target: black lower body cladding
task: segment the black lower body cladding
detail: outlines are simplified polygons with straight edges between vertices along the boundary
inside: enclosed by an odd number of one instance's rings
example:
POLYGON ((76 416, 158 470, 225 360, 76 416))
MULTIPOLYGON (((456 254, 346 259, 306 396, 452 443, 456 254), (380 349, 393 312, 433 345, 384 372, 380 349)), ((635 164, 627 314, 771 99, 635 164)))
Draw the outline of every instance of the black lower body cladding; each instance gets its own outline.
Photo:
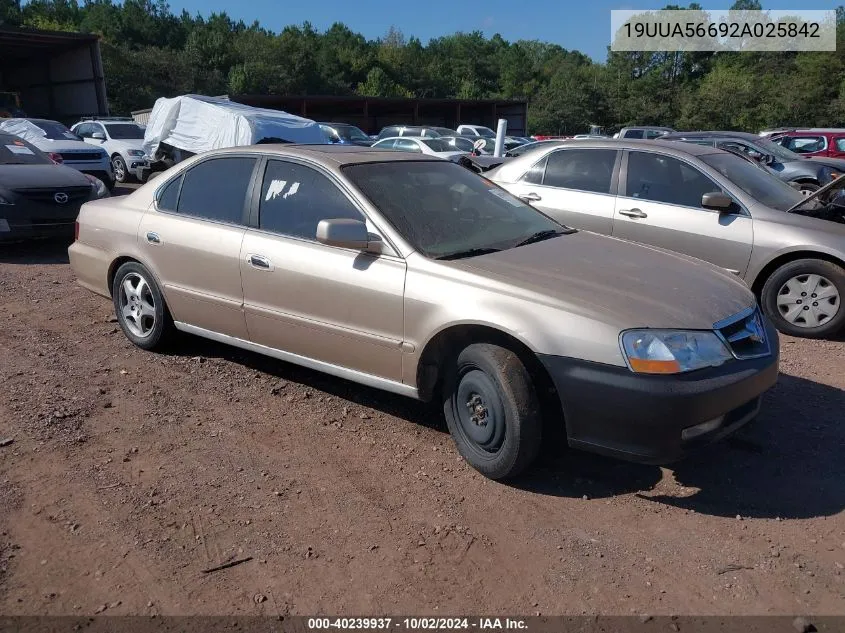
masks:
POLYGON ((573 447, 642 463, 661 464, 676 461, 696 447, 713 442, 729 434, 756 417, 762 394, 776 383, 778 375, 778 339, 776 330, 767 325, 772 354, 762 358, 732 361, 721 366, 670 376, 636 374, 626 368, 556 356, 540 355, 540 359, 550 374, 562 403, 569 445, 573 447), (707 430, 697 435, 684 430, 709 422, 707 430))

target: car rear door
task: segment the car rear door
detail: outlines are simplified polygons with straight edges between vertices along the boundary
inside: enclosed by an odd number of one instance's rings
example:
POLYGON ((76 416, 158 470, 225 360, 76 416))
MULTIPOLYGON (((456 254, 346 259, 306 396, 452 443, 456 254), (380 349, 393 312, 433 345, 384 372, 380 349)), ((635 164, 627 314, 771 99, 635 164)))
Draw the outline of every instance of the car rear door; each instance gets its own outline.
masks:
POLYGON ((691 163, 669 155, 652 152, 626 150, 620 173, 620 194, 617 200, 612 233, 614 237, 656 246, 683 253, 717 264, 738 275, 744 275, 750 258, 753 242, 752 218, 738 203, 727 213, 702 208, 701 203, 704 193, 719 192, 728 193, 712 179, 691 163))
POLYGON ((533 206, 562 223, 572 227, 611 235, 615 204, 615 193, 620 152, 616 149, 596 148, 555 149, 543 157, 517 183, 505 186, 513 193, 533 206))
POLYGON ((337 218, 366 219, 356 202, 334 177, 313 166, 289 160, 270 158, 263 169, 263 176, 253 202, 252 227, 247 229, 240 257, 244 292, 244 310, 251 340, 255 343, 309 359, 401 382, 404 306, 405 260, 391 253, 377 254, 325 245, 315 241, 319 220, 337 218))
POLYGON ((830 140, 828 155, 837 158, 845 158, 845 134, 838 134, 833 136, 830 140))
POLYGON ((244 339, 248 337, 242 309, 243 299, 240 266, 241 245, 245 232, 244 223, 248 213, 248 195, 258 160, 255 155, 212 157, 194 164, 180 175, 162 184, 156 195, 155 208, 144 214, 140 224, 138 238, 144 261, 156 276, 161 284, 174 320, 202 329, 244 339))

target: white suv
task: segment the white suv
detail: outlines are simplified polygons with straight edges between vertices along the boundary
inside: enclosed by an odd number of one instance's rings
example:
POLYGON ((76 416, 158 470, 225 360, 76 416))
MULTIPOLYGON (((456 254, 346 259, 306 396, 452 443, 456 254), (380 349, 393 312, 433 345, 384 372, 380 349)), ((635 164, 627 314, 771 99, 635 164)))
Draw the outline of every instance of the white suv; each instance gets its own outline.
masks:
POLYGON ((100 118, 93 120, 84 120, 74 125, 71 129, 87 143, 102 147, 109 155, 116 182, 126 182, 131 176, 141 181, 143 172, 149 168, 149 161, 146 157, 142 148, 145 129, 131 119, 123 118, 100 118))

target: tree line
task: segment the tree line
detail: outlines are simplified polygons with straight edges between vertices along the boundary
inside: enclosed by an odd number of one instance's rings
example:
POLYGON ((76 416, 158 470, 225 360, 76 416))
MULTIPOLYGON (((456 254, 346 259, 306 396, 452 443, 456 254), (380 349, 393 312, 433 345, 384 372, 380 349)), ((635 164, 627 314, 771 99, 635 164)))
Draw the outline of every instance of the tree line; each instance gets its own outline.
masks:
MULTIPOLYGON (((447 34, 424 43, 393 28, 382 37, 370 41, 339 22, 321 32, 308 23, 287 26, 277 33, 255 22, 236 21, 223 12, 207 16, 174 13, 164 0, 29 0, 0 0, 0 23, 45 29, 99 33, 110 106, 115 115, 151 106, 158 97, 189 93, 222 94, 340 95, 528 99, 530 133, 569 134, 585 132, 592 123, 610 130, 633 124, 665 125, 681 129, 734 129, 751 131, 782 125, 845 127, 845 9, 837 9, 837 52, 728 53, 608 52, 606 61, 600 63, 579 52, 536 40, 507 41, 498 34, 488 38, 480 32, 447 34)), ((761 9, 758 0, 738 0, 732 8, 761 9)), ((670 4, 669 9, 701 9, 695 2, 685 7, 670 4)))

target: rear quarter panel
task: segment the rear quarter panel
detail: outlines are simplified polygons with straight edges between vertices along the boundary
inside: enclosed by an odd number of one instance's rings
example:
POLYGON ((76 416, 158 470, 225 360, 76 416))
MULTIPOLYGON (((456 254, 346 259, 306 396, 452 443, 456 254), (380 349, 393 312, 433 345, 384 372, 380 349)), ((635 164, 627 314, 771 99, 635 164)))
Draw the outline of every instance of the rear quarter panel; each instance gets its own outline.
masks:
POLYGON ((107 297, 111 296, 108 280, 109 267, 118 257, 129 257, 135 259, 140 259, 137 237, 138 227, 146 209, 137 205, 138 200, 132 201, 133 196, 118 198, 108 198, 87 203, 82 206, 78 219, 79 225, 79 237, 69 248, 69 260, 80 285, 99 294, 107 297))

